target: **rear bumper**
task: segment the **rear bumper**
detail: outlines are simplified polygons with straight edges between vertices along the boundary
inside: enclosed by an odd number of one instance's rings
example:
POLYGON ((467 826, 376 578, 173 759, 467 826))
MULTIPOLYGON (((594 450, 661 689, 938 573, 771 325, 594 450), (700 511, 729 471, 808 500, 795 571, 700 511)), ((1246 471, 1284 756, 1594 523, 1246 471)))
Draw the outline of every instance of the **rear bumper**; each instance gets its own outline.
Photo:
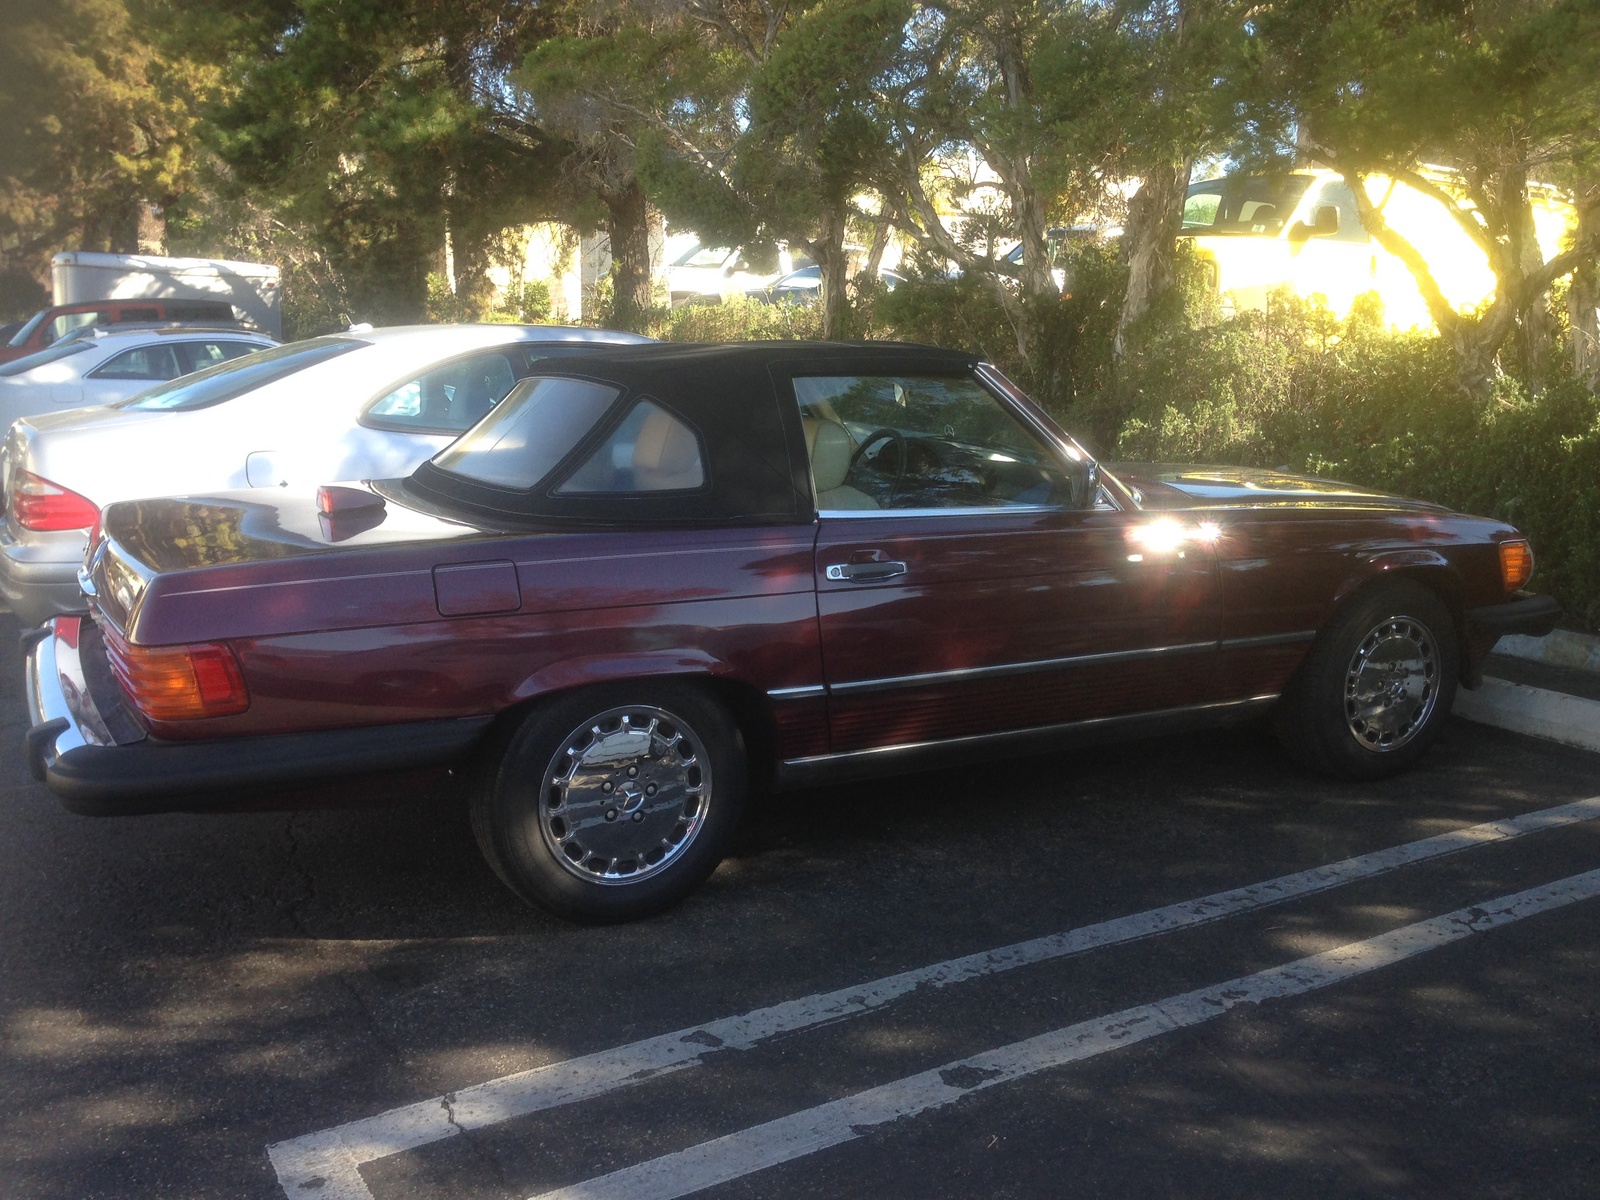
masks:
POLYGON ((1559 605, 1551 596, 1517 593, 1515 597, 1504 603, 1471 609, 1466 613, 1470 630, 1475 637, 1480 636, 1496 640, 1500 637, 1513 634, 1540 637, 1547 635, 1554 629, 1561 610, 1559 605))
POLYGON ((84 610, 84 600, 77 581, 77 570, 82 558, 58 561, 39 560, 22 556, 19 545, 8 538, 0 538, 0 592, 24 629, 38 626, 54 615, 84 610))
POLYGON ((448 765, 472 747, 494 719, 486 716, 258 737, 166 742, 144 735, 130 741, 125 714, 103 714, 90 692, 76 640, 59 637, 53 625, 35 635, 27 656, 26 683, 30 724, 25 740, 29 770, 56 793, 69 810, 87 815, 119 815, 186 810, 224 810, 266 790, 389 771, 448 765))

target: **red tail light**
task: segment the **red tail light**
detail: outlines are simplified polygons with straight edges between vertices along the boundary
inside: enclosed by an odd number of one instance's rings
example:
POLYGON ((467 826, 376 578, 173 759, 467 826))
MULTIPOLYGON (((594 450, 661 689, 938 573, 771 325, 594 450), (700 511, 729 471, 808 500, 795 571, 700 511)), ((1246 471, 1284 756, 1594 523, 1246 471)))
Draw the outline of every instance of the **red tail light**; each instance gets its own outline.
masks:
POLYGON ((98 523, 100 511, 92 501, 31 472, 19 470, 13 473, 10 483, 9 507, 12 520, 22 528, 38 532, 87 529, 98 523))
POLYGON ((159 722, 234 715, 249 708, 249 696, 238 661, 226 643, 207 643, 179 646, 144 647, 131 644, 109 629, 105 629, 105 645, 115 673, 132 702, 148 718, 159 722))

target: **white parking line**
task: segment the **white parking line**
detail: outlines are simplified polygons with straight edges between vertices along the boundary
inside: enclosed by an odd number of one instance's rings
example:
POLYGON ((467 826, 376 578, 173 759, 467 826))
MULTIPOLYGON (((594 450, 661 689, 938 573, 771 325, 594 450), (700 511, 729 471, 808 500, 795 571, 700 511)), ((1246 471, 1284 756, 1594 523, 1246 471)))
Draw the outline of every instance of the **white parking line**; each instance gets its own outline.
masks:
POLYGON ((269 1146, 268 1153, 286 1195, 293 1200, 374 1200, 359 1172, 360 1165, 520 1116, 586 1099, 699 1063, 713 1052, 749 1049, 775 1036, 872 1012, 923 987, 942 987, 1084 952, 1188 928, 1324 891, 1438 857, 1600 817, 1600 796, 1430 837, 1244 887, 902 972, 869 982, 782 1003, 507 1076, 269 1146))
POLYGON ((1045 1033, 565 1188, 544 1193, 533 1200, 671 1200, 862 1137, 876 1127, 949 1105, 969 1094, 1214 1019, 1239 1005, 1299 995, 1336 984, 1513 922, 1600 895, 1600 869, 1453 912, 1281 966, 1045 1033))

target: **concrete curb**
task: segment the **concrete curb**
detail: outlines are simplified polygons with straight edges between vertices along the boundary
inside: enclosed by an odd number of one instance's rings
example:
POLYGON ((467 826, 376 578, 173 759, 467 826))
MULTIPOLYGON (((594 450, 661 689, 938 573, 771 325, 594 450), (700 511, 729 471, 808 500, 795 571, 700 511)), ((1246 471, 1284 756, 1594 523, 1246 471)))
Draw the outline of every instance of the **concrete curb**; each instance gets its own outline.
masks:
POLYGON ((1468 720, 1554 741, 1594 752, 1600 752, 1600 703, 1589 699, 1509 682, 1491 677, 1485 679, 1477 691, 1458 690, 1453 713, 1468 720))
POLYGON ((1545 637, 1535 638, 1522 635, 1509 635, 1501 638, 1495 647, 1495 652, 1550 665, 1581 670, 1600 672, 1600 638, 1559 629, 1545 637))

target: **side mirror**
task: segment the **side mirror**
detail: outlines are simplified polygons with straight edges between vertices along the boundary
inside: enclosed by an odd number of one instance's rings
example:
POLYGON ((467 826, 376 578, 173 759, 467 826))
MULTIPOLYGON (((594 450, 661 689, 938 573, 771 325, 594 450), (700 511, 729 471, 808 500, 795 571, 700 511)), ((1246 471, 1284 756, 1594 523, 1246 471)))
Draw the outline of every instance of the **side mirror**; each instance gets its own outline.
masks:
POLYGON ((1325 237, 1337 234, 1340 230, 1340 216, 1338 208, 1333 205, 1319 205, 1314 211, 1314 224, 1308 225, 1304 222, 1298 222, 1291 228, 1289 236, 1291 241, 1301 242, 1313 237, 1325 237))

